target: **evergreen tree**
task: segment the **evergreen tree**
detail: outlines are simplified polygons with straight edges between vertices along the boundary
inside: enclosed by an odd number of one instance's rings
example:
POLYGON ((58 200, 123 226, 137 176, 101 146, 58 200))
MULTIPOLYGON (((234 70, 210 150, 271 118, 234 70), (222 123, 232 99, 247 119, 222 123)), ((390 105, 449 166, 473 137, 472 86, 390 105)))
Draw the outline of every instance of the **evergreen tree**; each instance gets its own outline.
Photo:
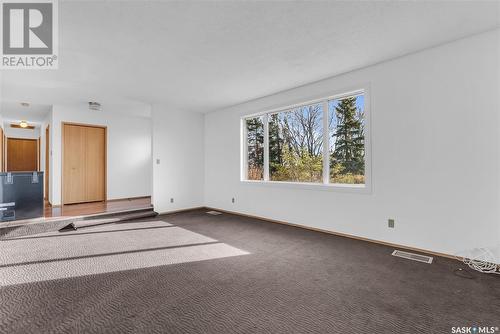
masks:
POLYGON ((247 133, 248 165, 248 178, 252 180, 253 179, 263 179, 264 149, 264 128, 263 123, 261 117, 254 117, 246 120, 247 133))
POLYGON ((332 168, 333 173, 339 172, 343 174, 349 173, 355 175, 364 174, 364 132, 362 118, 364 114, 356 109, 356 97, 350 97, 340 100, 335 109, 337 117, 337 123, 336 130, 334 134, 335 146, 332 156, 332 160, 333 164, 332 168))

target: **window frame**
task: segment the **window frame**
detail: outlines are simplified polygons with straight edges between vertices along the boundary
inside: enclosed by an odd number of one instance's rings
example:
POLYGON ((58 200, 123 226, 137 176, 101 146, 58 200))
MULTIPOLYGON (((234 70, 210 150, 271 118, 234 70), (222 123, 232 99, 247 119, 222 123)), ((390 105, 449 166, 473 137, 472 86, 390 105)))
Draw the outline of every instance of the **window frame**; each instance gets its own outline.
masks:
POLYGON ((296 103, 242 116, 240 120, 241 131, 240 135, 241 141, 241 155, 240 182, 246 184, 270 186, 275 186, 287 188, 296 188, 314 190, 320 190, 361 193, 371 193, 372 189, 371 137, 371 99, 370 84, 365 84, 349 89, 342 89, 328 95, 309 99, 296 103), (339 99, 364 94, 364 140, 365 184, 357 184, 330 183, 330 162, 329 149, 330 131, 323 131, 323 178, 322 183, 306 182, 280 181, 270 181, 269 176, 269 124, 268 119, 270 115, 314 104, 323 104, 323 129, 328 129, 329 113, 328 103, 332 100, 339 99), (248 180, 248 158, 246 124, 246 119, 259 117, 263 115, 264 127, 264 175, 263 180, 248 180))

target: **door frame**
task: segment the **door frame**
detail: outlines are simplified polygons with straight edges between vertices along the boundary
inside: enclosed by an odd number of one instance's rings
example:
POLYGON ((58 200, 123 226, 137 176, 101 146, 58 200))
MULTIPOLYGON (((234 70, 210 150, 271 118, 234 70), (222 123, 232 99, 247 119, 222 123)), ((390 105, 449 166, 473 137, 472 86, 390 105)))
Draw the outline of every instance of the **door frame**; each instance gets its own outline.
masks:
POLYGON ((41 134, 37 140, 37 171, 40 172, 41 170, 41 137, 42 139, 41 134))
POLYGON ((107 132, 107 126, 91 124, 61 121, 61 126, 61 205, 65 205, 64 192, 64 153, 65 131, 65 125, 71 125, 84 127, 99 128, 104 129, 104 151, 105 155, 104 164, 104 199, 103 203, 107 201, 107 164, 108 156, 107 151, 108 153, 107 146, 108 139, 107 132))

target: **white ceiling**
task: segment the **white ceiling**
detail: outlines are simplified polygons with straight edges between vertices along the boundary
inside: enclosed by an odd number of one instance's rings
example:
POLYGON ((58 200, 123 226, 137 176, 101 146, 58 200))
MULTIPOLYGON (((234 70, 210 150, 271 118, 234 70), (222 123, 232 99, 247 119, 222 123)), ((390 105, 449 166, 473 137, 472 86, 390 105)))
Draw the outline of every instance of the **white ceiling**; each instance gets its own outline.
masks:
POLYGON ((45 105, 31 104, 28 106, 22 106, 19 102, 2 101, 0 104, 1 115, 4 122, 18 122, 22 120, 28 121, 32 123, 40 124, 48 115, 51 110, 51 105, 45 105))
POLYGON ((60 69, 51 71, 4 71, 2 92, 3 98, 12 101, 29 101, 44 104, 67 103, 81 103, 92 100, 103 103, 128 102, 163 103, 185 111, 207 112, 277 92, 480 32, 499 27, 499 1, 465 1, 357 2, 153 2, 146 1, 128 2, 72 2, 60 1, 60 69))

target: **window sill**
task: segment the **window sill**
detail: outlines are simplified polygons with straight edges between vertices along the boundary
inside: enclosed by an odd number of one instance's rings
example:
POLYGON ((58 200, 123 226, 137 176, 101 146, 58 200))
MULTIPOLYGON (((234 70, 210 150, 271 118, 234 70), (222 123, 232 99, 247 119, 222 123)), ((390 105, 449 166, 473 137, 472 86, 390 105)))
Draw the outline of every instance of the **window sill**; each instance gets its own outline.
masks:
POLYGON ((333 184, 311 183, 297 182, 275 181, 268 181, 246 180, 239 180, 243 184, 268 187, 290 188, 295 189, 339 192, 371 194, 371 188, 366 184, 333 184))

